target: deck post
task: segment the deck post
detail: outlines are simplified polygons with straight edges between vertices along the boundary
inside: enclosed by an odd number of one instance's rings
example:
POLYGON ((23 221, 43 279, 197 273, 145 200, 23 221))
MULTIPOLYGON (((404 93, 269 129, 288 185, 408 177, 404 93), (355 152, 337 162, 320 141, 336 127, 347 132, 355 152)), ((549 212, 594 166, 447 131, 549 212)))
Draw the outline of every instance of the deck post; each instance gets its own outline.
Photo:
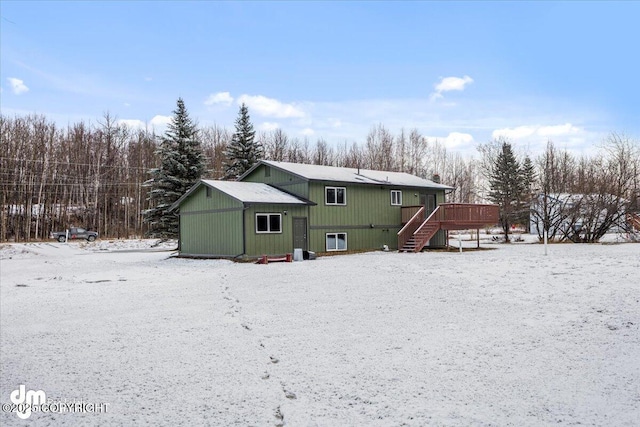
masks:
POLYGON ((481 248, 480 247, 479 231, 479 229, 476 230, 477 234, 477 249, 481 248))

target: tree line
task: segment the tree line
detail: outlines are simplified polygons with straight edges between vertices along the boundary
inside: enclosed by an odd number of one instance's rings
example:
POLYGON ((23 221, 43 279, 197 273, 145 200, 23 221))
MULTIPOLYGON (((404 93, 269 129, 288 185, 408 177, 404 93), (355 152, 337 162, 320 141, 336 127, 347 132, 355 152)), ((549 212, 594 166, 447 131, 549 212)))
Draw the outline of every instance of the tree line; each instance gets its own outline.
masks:
POLYGON ((625 136, 613 133, 603 140, 596 154, 589 156, 576 156, 565 150, 558 149, 552 141, 548 141, 544 151, 532 161, 527 155, 518 159, 509 141, 500 139, 479 146, 482 155, 481 166, 488 190, 487 198, 500 206, 500 223, 508 243, 511 224, 523 224, 531 233, 537 233, 540 239, 591 243, 596 242, 611 230, 630 233, 639 232, 633 228, 629 215, 638 215, 640 211, 640 143, 625 136))
MULTIPOLYGON (((254 132, 246 106, 241 106, 234 131, 217 125, 201 127, 191 120, 182 100, 178 100, 172 121, 163 135, 157 135, 154 131, 128 128, 108 113, 94 124, 80 121, 62 128, 42 115, 0 116, 0 204, 1 208, 0 237, 3 241, 24 241, 46 239, 51 231, 75 225, 98 231, 103 238, 127 238, 151 235, 164 236, 158 220, 174 200, 200 177, 212 179, 234 179, 259 159, 404 172, 432 180, 436 174, 442 182, 456 188, 447 198, 448 202, 473 203, 491 200, 501 203, 503 218, 522 224, 536 193, 615 194, 620 205, 637 210, 639 150, 637 141, 618 135, 611 135, 597 155, 576 157, 549 142, 546 151, 533 159, 512 153, 520 171, 528 161, 529 173, 517 177, 527 182, 518 185, 516 200, 503 200, 496 193, 496 183, 492 176, 497 170, 497 159, 508 141, 496 140, 478 146, 480 158, 466 157, 448 150, 440 141, 427 138, 416 129, 393 134, 382 124, 375 125, 361 142, 330 144, 323 139, 311 140, 290 137, 281 129, 265 132, 254 132), (162 188, 161 181, 186 165, 194 171, 173 189, 162 188), (185 163, 179 160, 191 155, 197 156, 185 163)), ((541 216, 545 224, 551 224, 558 209, 547 206, 531 214, 541 216)), ((585 229, 584 208, 576 209, 575 222, 585 229)), ((602 203, 612 210, 617 206, 603 197, 602 203)), ((596 229, 589 237, 599 234, 596 229)))

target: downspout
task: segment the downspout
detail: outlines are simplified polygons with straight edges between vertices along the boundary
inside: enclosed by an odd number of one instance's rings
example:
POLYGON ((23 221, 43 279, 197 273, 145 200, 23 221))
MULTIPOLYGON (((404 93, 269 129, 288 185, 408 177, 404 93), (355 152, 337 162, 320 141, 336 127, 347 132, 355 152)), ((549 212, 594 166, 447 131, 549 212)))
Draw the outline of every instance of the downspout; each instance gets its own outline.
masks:
POLYGON ((243 211, 242 232, 242 250, 244 252, 240 255, 246 255, 247 251, 246 250, 246 210, 250 207, 246 204, 245 204, 242 213, 243 211))
POLYGON ((180 254, 181 251, 181 246, 182 248, 181 239, 181 214, 179 210, 178 215, 178 245, 177 249, 180 254))

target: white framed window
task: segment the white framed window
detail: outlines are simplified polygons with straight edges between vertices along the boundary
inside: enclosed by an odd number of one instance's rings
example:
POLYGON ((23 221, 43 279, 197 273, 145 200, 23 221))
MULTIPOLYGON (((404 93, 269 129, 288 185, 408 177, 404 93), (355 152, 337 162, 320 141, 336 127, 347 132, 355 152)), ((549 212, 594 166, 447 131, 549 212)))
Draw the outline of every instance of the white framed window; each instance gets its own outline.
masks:
POLYGON ((325 205, 346 205, 346 187, 325 187, 325 205))
POLYGON ((391 193, 391 205, 396 206, 401 206, 402 204, 402 191, 398 190, 391 190, 390 195, 391 193))
POLYGON ((282 215, 279 213, 257 213, 256 216, 256 233, 282 233, 282 215))
POLYGON ((326 249, 329 253, 329 251, 347 251, 347 233, 326 233, 326 249))

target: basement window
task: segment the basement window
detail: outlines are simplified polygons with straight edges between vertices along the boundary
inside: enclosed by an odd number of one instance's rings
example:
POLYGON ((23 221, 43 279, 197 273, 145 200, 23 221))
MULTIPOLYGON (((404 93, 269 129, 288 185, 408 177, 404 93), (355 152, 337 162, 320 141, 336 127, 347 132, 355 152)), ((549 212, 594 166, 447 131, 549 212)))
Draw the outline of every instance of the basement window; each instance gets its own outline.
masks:
POLYGON ((396 206, 401 206, 402 204, 402 191, 398 190, 391 190, 391 205, 396 206))
POLYGON ((326 249, 329 253, 329 251, 347 251, 347 233, 326 233, 326 249))
POLYGON ((256 214, 256 233, 282 233, 282 218, 281 214, 277 213, 271 213, 267 214, 256 214))
POLYGON ((346 187, 325 187, 325 205, 346 205, 346 187))

